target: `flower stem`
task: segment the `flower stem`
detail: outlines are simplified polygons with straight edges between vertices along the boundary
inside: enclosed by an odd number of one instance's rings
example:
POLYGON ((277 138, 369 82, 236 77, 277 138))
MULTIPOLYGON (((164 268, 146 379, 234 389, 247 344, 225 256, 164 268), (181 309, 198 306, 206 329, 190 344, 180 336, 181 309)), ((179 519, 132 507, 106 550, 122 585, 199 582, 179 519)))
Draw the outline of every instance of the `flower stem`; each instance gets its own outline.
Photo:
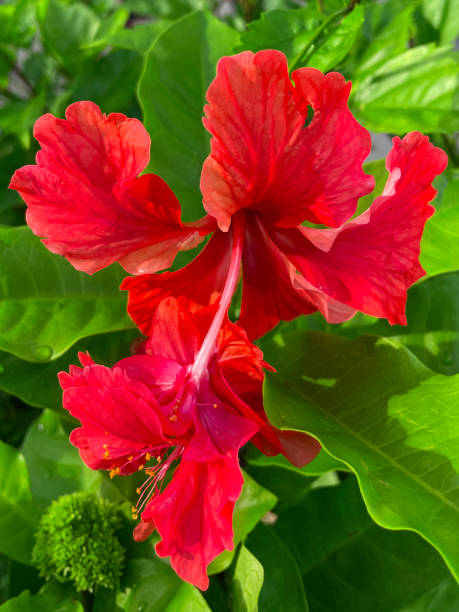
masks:
POLYGON ((199 381, 201 374, 205 369, 215 349, 218 334, 226 316, 231 300, 236 288, 239 277, 240 266, 242 255, 245 225, 245 215, 243 212, 233 216, 231 227, 232 237, 232 251, 228 273, 225 284, 216 314, 211 324, 191 369, 191 376, 197 382, 199 381))

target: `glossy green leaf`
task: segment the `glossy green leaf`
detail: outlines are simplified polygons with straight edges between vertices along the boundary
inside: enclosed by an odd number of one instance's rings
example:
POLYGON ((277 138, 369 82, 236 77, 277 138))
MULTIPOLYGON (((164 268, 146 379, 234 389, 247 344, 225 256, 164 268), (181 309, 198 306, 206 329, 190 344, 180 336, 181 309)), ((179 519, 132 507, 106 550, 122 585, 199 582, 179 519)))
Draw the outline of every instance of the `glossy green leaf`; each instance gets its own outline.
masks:
POLYGON ((310 492, 302 504, 281 514, 273 529, 293 553, 303 576, 305 587, 312 610, 331 612, 345 608, 354 612, 440 612, 453 612, 459 608, 459 589, 439 555, 417 535, 409 532, 394 532, 380 528, 368 516, 354 477, 350 477, 339 486, 310 492))
POLYGON ((202 125, 203 106, 208 85, 215 76, 217 60, 222 56, 231 54, 240 35, 209 13, 194 13, 176 22, 156 40, 147 56, 143 75, 139 87, 139 99, 142 107, 145 125, 152 139, 150 169, 161 176, 171 187, 182 205, 185 219, 194 219, 204 213, 201 202, 202 198, 199 188, 200 175, 203 161, 210 151, 209 135, 202 125))
POLYGON ((233 576, 233 608, 234 612, 258 612, 258 598, 263 584, 264 574, 263 567, 253 554, 244 546, 241 546, 236 563, 233 576))
POLYGON ((39 506, 46 507, 53 500, 60 496, 80 490, 95 490, 101 484, 101 473, 90 469, 83 463, 76 448, 70 444, 68 435, 64 432, 59 417, 49 410, 45 410, 29 429, 23 444, 22 451, 29 471, 32 496, 39 506))
POLYGON ((429 276, 459 269, 459 169, 448 169, 443 178, 446 183, 442 191, 433 203, 437 210, 433 216, 427 221, 421 244, 421 263, 429 276))
POLYGON ((237 49, 247 49, 255 52, 262 49, 277 49, 281 51, 287 56, 290 70, 303 66, 311 66, 326 72, 341 62, 351 48, 363 21, 363 11, 362 7, 357 7, 346 16, 342 10, 326 19, 324 15, 318 12, 314 6, 309 5, 303 8, 295 10, 276 10, 264 13, 260 20, 252 22, 249 26, 249 30, 241 36, 242 45, 237 49))
POLYGON ((20 595, 9 600, 0 607, 1 612, 83 612, 84 609, 82 604, 76 597, 69 586, 54 581, 47 584, 36 594, 32 594, 27 590, 22 592, 20 595))
POLYGON ((235 554, 235 549, 238 543, 244 540, 248 533, 252 531, 263 516, 276 505, 277 498, 273 493, 259 485, 251 476, 243 471, 244 483, 240 496, 235 505, 233 518, 234 548, 232 551, 225 550, 208 566, 208 574, 211 575, 225 570, 231 563, 235 554))
POLYGON ((350 13, 342 18, 337 25, 333 24, 325 30, 318 42, 312 46, 312 52, 308 51, 302 64, 316 68, 323 72, 327 72, 334 68, 344 59, 351 49, 363 22, 363 8, 357 5, 350 13))
POLYGON ((129 356, 132 342, 141 336, 137 330, 128 330, 106 334, 102 334, 83 339, 77 343, 61 357, 53 361, 44 363, 37 363, 25 361, 9 353, 0 352, 0 389, 16 396, 29 405, 41 408, 49 408, 56 411, 65 416, 69 416, 67 412, 62 410, 62 391, 57 378, 58 372, 68 369, 71 364, 79 365, 78 353, 87 351, 95 362, 111 367, 122 358, 129 356))
POLYGON ((278 374, 268 374, 265 391, 265 407, 272 423, 278 427, 305 431, 315 436, 329 453, 348 464, 357 475, 364 499, 371 515, 379 524, 394 529, 409 529, 419 532, 440 551, 452 571, 459 577, 459 468, 457 450, 459 439, 459 375, 449 377, 435 374, 423 365, 406 349, 393 341, 375 336, 364 336, 356 340, 315 332, 279 336, 278 361, 273 364, 280 369, 278 374))
POLYGON ((385 167, 385 159, 380 160, 375 160, 364 164, 363 169, 365 173, 374 177, 375 181, 375 187, 373 191, 367 195, 360 198, 358 204, 355 216, 359 215, 369 207, 372 203, 382 192, 387 181, 388 173, 385 167))
POLYGON ((349 471, 347 465, 332 456, 322 449, 313 461, 301 468, 297 467, 291 463, 282 455, 270 456, 266 456, 259 452, 248 457, 248 464, 250 465, 269 468, 274 467, 278 467, 295 473, 305 477, 316 477, 330 471, 339 470, 349 471))
POLYGON ((127 596, 121 595, 117 602, 125 612, 136 612, 143 610, 150 612, 174 612, 179 610, 185 612, 205 612, 210 610, 199 590, 188 583, 182 581, 169 566, 155 557, 147 559, 129 559, 122 578, 122 589, 128 589, 127 596))
POLYGON ((30 487, 29 476, 24 456, 16 449, 0 441, 0 552, 1 552, 22 563, 29 565, 31 561, 30 557, 34 541, 34 535, 40 516, 40 512, 33 502, 30 487))
POLYGON ((309 612, 308 604, 300 571, 295 559, 289 549, 276 534, 272 528, 259 523, 255 530, 250 534, 246 542, 247 549, 253 553, 262 565, 264 572, 264 580, 259 599, 259 612, 277 612, 281 610, 291 610, 297 612, 309 612))
POLYGON ((317 477, 338 469, 349 470, 347 466, 322 450, 313 461, 302 468, 295 467, 282 455, 267 457, 258 451, 245 456, 247 464, 245 469, 264 487, 273 492, 278 497, 278 502, 275 508, 276 513, 282 512, 288 507, 300 503, 316 481, 317 477))
POLYGON ((360 35, 357 39, 351 54, 352 74, 354 82, 356 78, 360 79, 374 71, 390 58, 400 55, 407 49, 410 36, 413 27, 412 16, 418 0, 407 0, 403 2, 395 0, 382 3, 369 3, 364 6, 364 21, 360 35))
POLYGON ((333 328, 337 333, 353 337, 357 337, 365 333, 372 333, 391 338, 410 349, 423 363, 432 369, 443 374, 451 375, 459 372, 459 272, 433 277, 415 285, 408 291, 407 311, 407 326, 395 325, 391 326, 386 320, 378 319, 358 313, 352 320, 338 327, 333 328))
POLYGON ((120 268, 113 266, 92 276, 77 271, 64 259, 50 253, 26 227, 7 228, 3 226, 0 230, 0 348, 27 360, 44 362, 59 356, 79 339, 94 334, 113 330, 131 328, 133 324, 126 313, 126 296, 119 289, 120 282, 124 275, 120 268))
POLYGON ((359 120, 369 129, 382 132, 402 133, 414 130, 445 133, 459 130, 459 111, 457 107, 457 99, 459 88, 457 77, 458 69, 458 53, 448 48, 436 48, 430 44, 413 48, 386 62, 367 78, 360 82, 351 95, 351 108, 359 120))
POLYGON ((84 56, 82 48, 94 40, 100 28, 100 21, 97 15, 87 6, 81 3, 67 5, 57 0, 49 0, 46 11, 41 20, 41 28, 42 38, 45 44, 64 67, 71 71, 76 69, 84 56))
POLYGON ((459 30, 459 13, 457 0, 422 0, 422 9, 425 17, 437 31, 438 40, 439 44, 444 45, 452 42, 457 38, 459 30))
POLYGON ((264 49, 277 49, 281 51, 293 62, 296 57, 301 58, 309 47, 312 41, 318 33, 324 19, 312 5, 294 10, 274 10, 263 13, 260 19, 248 24, 248 30, 241 35, 241 44, 237 50, 250 50, 254 52, 264 49))

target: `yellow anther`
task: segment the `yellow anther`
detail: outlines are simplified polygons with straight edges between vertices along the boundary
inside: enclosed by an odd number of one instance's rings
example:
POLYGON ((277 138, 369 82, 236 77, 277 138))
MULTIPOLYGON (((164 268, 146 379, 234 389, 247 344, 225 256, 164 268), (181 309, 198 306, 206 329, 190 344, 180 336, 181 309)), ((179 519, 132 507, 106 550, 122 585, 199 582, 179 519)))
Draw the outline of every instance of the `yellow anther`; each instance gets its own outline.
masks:
POLYGON ((141 488, 139 486, 136 490, 136 492, 139 496, 141 492, 141 488))
POLYGON ((112 469, 109 474, 110 478, 112 479, 121 472, 119 467, 115 467, 117 468, 112 469))
POLYGON ((138 468, 138 471, 140 471, 144 469, 144 464, 140 464, 138 468))
POLYGON ((106 449, 108 448, 108 445, 107 444, 103 444, 103 448, 106 449))
POLYGON ((152 476, 155 474, 155 471, 151 468, 145 470, 147 475, 152 476))
POLYGON ((135 521, 138 517, 138 514, 133 514, 132 517, 135 521))
POLYGON ((161 461, 161 457, 158 455, 156 458, 157 463, 160 463, 161 461))
POLYGON ((131 511, 134 515, 136 512, 136 507, 134 506, 131 507, 131 511))
POLYGON ((146 461, 150 461, 151 457, 151 455, 148 451, 145 456, 146 461))
POLYGON ((104 459, 108 459, 110 456, 110 452, 109 450, 105 450, 104 455, 104 459))
POLYGON ((134 457, 132 454, 128 456, 128 461, 132 461, 134 458, 134 457))
POLYGON ((172 422, 176 422, 177 420, 177 416, 174 414, 173 414, 169 416, 169 420, 172 422))

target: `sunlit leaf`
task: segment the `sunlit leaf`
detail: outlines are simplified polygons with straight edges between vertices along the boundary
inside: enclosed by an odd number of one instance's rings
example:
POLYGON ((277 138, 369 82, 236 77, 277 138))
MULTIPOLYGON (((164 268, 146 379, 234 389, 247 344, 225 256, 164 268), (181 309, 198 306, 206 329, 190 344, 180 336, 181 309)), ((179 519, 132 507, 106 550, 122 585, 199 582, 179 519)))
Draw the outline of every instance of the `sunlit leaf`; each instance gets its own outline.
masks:
POLYGON ((0 348, 28 360, 42 362, 58 357, 80 338, 102 332, 129 328, 133 325, 126 313, 126 297, 119 289, 120 282, 124 275, 120 268, 113 266, 92 276, 77 271, 63 258, 50 253, 27 227, 8 228, 3 226, 0 231, 0 348))
POLYGON ((280 335, 277 363, 279 374, 268 374, 265 391, 265 406, 270 420, 278 427, 302 430, 314 435, 329 453, 348 464, 357 475, 364 499, 371 515, 379 524, 394 529, 411 529, 421 534, 439 550, 454 573, 459 576, 457 551, 459 547, 459 468, 457 450, 459 439, 459 375, 449 377, 435 374, 423 365, 407 350, 393 341, 375 336, 364 336, 356 340, 315 332, 280 335))
POLYGON ((239 34, 209 13, 194 13, 176 22, 157 39, 148 53, 142 78, 139 87, 139 99, 143 110, 144 122, 152 140, 150 169, 161 176, 172 188, 182 205, 185 219, 192 219, 203 214, 199 181, 203 161, 210 151, 209 141, 210 137, 202 124, 203 107, 207 88, 216 73, 216 65, 219 57, 231 54, 239 38, 239 34))

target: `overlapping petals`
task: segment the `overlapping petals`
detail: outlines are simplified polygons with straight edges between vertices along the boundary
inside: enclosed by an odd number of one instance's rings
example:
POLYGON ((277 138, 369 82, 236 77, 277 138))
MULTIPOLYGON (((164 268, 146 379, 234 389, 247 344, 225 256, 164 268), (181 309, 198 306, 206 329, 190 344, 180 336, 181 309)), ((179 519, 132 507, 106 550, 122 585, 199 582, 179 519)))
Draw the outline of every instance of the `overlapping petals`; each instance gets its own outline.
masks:
POLYGON ((71 442, 79 448, 81 457, 90 468, 110 470, 112 476, 145 470, 148 477, 140 491, 140 501, 135 512, 143 510, 141 522, 134 533, 137 540, 144 539, 156 527, 162 539, 157 548, 158 555, 170 556, 172 565, 180 576, 202 588, 207 588, 206 566, 223 550, 233 547, 232 516, 234 504, 240 493, 243 481, 238 461, 238 449, 256 435, 268 441, 270 454, 277 452, 291 453, 296 461, 300 456, 309 458, 319 450, 317 443, 307 436, 298 434, 294 447, 284 447, 281 442, 282 434, 270 426, 263 411, 261 395, 264 364, 261 351, 249 342, 244 331, 228 320, 220 331, 214 354, 197 381, 190 376, 190 367, 199 351, 215 311, 214 306, 191 314, 186 303, 167 297, 154 313, 153 335, 141 345, 141 352, 118 362, 112 369, 95 363, 87 354, 79 354, 83 368, 71 366, 69 373, 60 372, 64 406, 82 425, 71 433, 71 442), (174 471, 172 481, 161 491, 161 484, 168 470, 174 471))
POLYGON ((245 233, 242 260, 242 302, 239 322, 252 339, 262 336, 280 321, 319 310, 330 323, 340 323, 350 318, 358 310, 374 316, 387 318, 390 323, 405 323, 406 289, 424 274, 418 259, 423 228, 433 209, 429 204, 435 194, 431 181, 446 168, 447 156, 419 133, 413 132, 401 140, 397 138, 386 162, 389 175, 385 190, 362 215, 351 221, 358 199, 372 189, 373 179, 362 172, 362 163, 370 149, 369 134, 354 119, 347 106, 350 85, 337 73, 322 74, 315 69, 303 68, 295 71, 290 82, 285 57, 278 51, 262 51, 256 54, 248 52, 220 60, 216 78, 208 89, 205 124, 212 134, 211 153, 204 164, 201 180, 205 208, 216 219, 222 231, 215 233, 215 248, 209 245, 196 260, 183 269, 163 277, 155 275, 126 280, 123 287, 129 290, 129 312, 138 325, 146 330, 147 304, 159 303, 164 295, 186 296, 197 308, 216 302, 221 292, 231 246, 231 231, 234 215, 244 215, 245 233), (304 221, 326 224, 331 229, 303 226, 304 221), (313 108, 313 121, 307 122, 308 108, 313 108), (197 290, 196 278, 202 279, 202 291, 197 290))
POLYGON ((354 213, 358 198, 370 192, 375 184, 373 178, 363 173, 361 165, 371 150, 370 134, 355 121, 347 106, 350 86, 339 73, 322 74, 319 70, 308 68, 296 70, 292 75, 296 87, 290 82, 285 55, 278 51, 267 50, 256 53, 246 52, 219 60, 216 78, 208 89, 204 125, 212 134, 211 153, 204 163, 201 181, 205 209, 216 218, 222 231, 228 229, 232 215, 242 208, 257 211, 268 223, 283 227, 294 227, 305 220, 337 227, 354 213), (308 108, 312 108, 314 114, 311 123, 307 127, 308 108))
POLYGON ((150 154, 150 138, 140 121, 115 113, 106 117, 93 102, 77 102, 68 107, 65 121, 50 114, 44 115, 35 124, 34 135, 41 145, 35 165, 26 166, 16 171, 9 187, 19 192, 27 204, 27 222, 34 233, 43 238, 46 245, 51 251, 65 256, 77 269, 92 273, 116 261, 132 274, 151 272, 169 267, 179 249, 191 248, 199 243, 205 230, 202 223, 185 225, 181 222, 180 205, 172 192, 160 177, 150 174, 136 178, 148 165, 150 154))

